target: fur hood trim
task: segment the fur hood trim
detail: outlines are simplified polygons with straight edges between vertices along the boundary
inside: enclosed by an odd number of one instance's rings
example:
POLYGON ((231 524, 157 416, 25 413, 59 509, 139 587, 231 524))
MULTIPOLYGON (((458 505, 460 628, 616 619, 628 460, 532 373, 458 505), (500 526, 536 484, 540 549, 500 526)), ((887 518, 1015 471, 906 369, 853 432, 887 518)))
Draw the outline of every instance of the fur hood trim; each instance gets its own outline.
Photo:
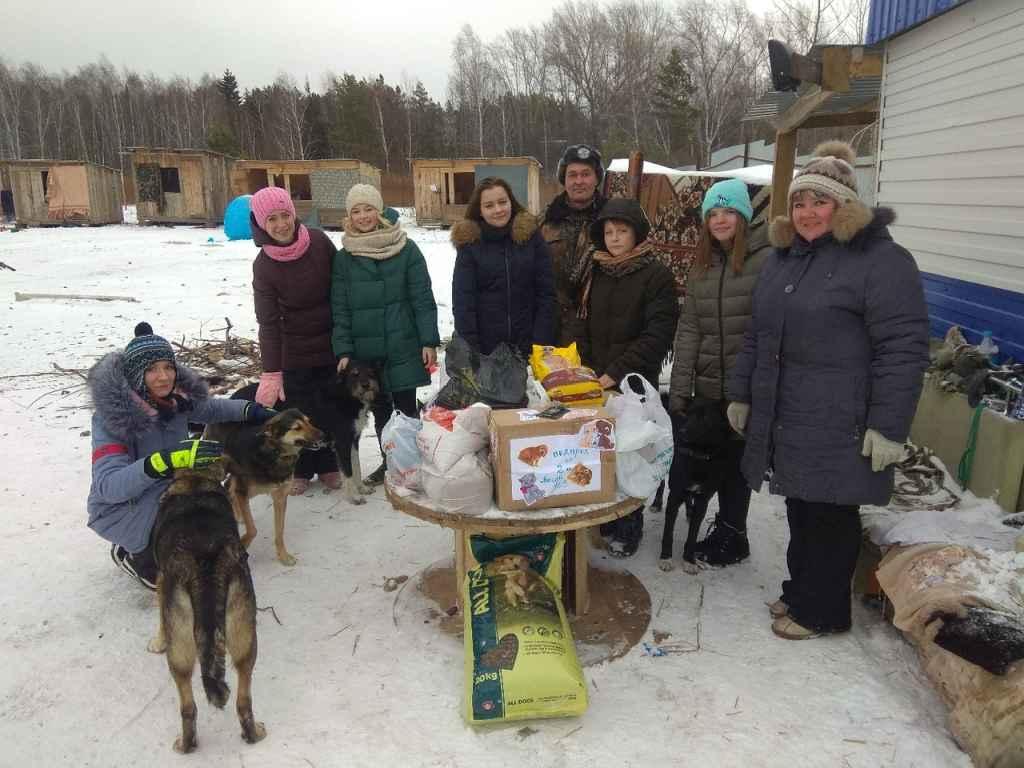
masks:
MULTIPOLYGON (((456 247, 460 247, 478 242, 481 238, 481 229, 477 221, 470 219, 464 219, 451 227, 451 241, 456 247)), ((519 212, 513 219, 511 229, 511 236, 514 242, 521 245, 527 242, 538 228, 537 218, 525 210, 519 212)))
MULTIPOLYGON (((87 383, 93 406, 106 428, 113 436, 126 441, 152 427, 157 418, 156 410, 133 390, 123 372, 123 353, 118 351, 109 353, 99 360, 90 370, 87 377, 87 383)), ((208 384, 193 370, 178 362, 175 392, 196 404, 209 398, 208 384)))
MULTIPOLYGON (((837 242, 847 244, 866 231, 873 231, 884 228, 896 220, 895 214, 889 207, 869 208, 859 200, 852 200, 840 206, 833 215, 832 223, 833 227, 832 234, 837 242)), ((793 245, 796 236, 795 229, 789 217, 780 215, 772 221, 769 227, 769 237, 772 245, 785 250, 793 245)))

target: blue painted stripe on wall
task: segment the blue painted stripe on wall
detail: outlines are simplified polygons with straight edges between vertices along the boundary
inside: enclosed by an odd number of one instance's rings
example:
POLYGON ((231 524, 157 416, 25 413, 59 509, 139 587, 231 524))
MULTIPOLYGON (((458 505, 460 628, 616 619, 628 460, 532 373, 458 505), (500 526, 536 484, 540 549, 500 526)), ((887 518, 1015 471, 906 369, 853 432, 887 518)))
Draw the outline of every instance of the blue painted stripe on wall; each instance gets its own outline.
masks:
POLYGON ((969 342, 976 343, 982 338, 983 331, 991 330, 995 341, 1000 348, 999 359, 1010 356, 1019 361, 1024 361, 1024 294, 934 274, 922 272, 922 279, 929 310, 932 335, 942 337, 952 325, 959 325, 969 342))
POLYGON ((893 36, 933 16, 943 12, 965 0, 871 0, 869 11, 868 25, 865 38, 868 45, 873 44, 893 36))

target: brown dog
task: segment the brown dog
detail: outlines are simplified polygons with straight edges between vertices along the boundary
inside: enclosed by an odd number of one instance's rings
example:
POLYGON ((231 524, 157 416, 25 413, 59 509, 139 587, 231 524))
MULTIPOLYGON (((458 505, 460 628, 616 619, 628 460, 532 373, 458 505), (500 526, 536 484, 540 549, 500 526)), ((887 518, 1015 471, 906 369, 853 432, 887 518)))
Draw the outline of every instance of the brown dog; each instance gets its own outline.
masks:
POLYGON ((297 559, 287 551, 284 541, 284 529, 288 494, 295 467, 302 449, 319 446, 325 434, 315 427, 310 420, 297 409, 287 409, 261 425, 227 422, 208 425, 203 438, 220 441, 224 449, 224 467, 228 474, 227 488, 236 519, 244 524, 245 532, 240 541, 247 549, 257 533, 249 500, 258 495, 269 494, 273 500, 274 516, 274 542, 278 560, 285 565, 294 565, 297 559))
POLYGON ((158 632, 148 646, 154 654, 166 651, 168 666, 179 693, 182 732, 173 749, 186 754, 196 749, 196 708, 191 681, 198 655, 204 689, 209 703, 223 709, 231 693, 225 681, 225 651, 230 655, 238 676, 236 707, 244 741, 254 744, 267 734, 263 724, 255 721, 252 710, 251 683, 257 654, 256 601, 245 549, 240 541, 232 507, 222 485, 224 469, 216 464, 204 470, 178 470, 161 500, 153 532, 154 553, 159 570, 157 589, 160 618, 158 632))

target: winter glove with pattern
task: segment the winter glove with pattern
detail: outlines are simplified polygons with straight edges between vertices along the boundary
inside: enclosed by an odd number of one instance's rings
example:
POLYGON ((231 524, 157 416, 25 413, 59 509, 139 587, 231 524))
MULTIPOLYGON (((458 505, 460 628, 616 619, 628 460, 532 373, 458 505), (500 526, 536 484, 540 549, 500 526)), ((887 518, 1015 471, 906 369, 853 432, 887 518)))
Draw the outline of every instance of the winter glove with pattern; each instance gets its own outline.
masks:
POLYGON ((256 402, 268 408, 273 408, 278 400, 285 400, 285 393, 283 387, 283 375, 282 371, 262 373, 255 397, 256 402))
POLYGON ((262 424, 278 415, 277 411, 271 408, 267 408, 255 401, 251 401, 246 404, 243 413, 243 421, 249 423, 258 425, 262 424))
POLYGON ((181 441, 177 449, 158 451, 147 457, 144 462, 144 470, 147 475, 155 479, 167 478, 177 469, 188 469, 205 467, 222 458, 223 450, 222 444, 216 441, 196 439, 181 441))
POLYGON ((728 405, 726 414, 730 425, 734 431, 741 435, 745 434, 745 429, 748 421, 751 408, 750 403, 732 402, 728 405))
POLYGON ((867 428, 863 441, 862 456, 871 458, 872 470, 876 472, 880 472, 889 466, 901 462, 905 457, 905 448, 904 444, 889 440, 876 430, 867 428))

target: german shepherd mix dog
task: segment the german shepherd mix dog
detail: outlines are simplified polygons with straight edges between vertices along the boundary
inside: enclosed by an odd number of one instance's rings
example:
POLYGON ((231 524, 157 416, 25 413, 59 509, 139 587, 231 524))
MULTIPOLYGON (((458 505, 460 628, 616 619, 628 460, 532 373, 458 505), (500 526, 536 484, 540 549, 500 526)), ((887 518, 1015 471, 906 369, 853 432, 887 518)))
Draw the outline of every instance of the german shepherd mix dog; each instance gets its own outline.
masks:
POLYGON ((284 541, 284 529, 288 494, 295 467, 302 449, 319 445, 325 434, 297 409, 287 409, 260 425, 237 422, 228 422, 209 425, 204 433, 204 438, 221 442, 224 449, 223 465, 228 474, 227 489, 236 520, 244 524, 245 532, 241 539, 243 545, 247 550, 257 533, 250 502, 256 495, 268 494, 272 497, 274 512, 274 541, 277 557, 282 564, 290 566, 296 563, 296 558, 287 551, 284 541))
MULTIPOLYGON (((358 451, 359 439, 366 425, 371 406, 380 392, 379 372, 373 364, 354 360, 327 386, 313 393, 310 402, 297 403, 316 426, 325 432, 324 440, 333 443, 343 480, 342 491, 346 500, 353 504, 364 504, 363 495, 373 493, 374 489, 363 484, 358 451)), ((254 399, 257 385, 251 384, 232 394, 232 399, 254 399)), ((288 408, 288 404, 279 400, 274 409, 288 408)), ((231 448, 225 444, 225 456, 230 456, 231 448)))
POLYGON ((174 744, 175 751, 187 753, 196 749, 196 709, 191 680, 197 656, 208 702, 223 709, 231 693, 225 681, 225 651, 230 655, 238 676, 236 708, 245 742, 259 742, 267 733, 262 723, 255 722, 252 710, 251 677, 257 656, 256 601, 245 548, 241 544, 231 504, 223 487, 223 468, 216 465, 202 470, 178 470, 161 500, 153 532, 154 552, 159 571, 157 589, 160 618, 158 632, 148 646, 154 654, 166 651, 168 666, 179 693, 182 733, 174 744))

